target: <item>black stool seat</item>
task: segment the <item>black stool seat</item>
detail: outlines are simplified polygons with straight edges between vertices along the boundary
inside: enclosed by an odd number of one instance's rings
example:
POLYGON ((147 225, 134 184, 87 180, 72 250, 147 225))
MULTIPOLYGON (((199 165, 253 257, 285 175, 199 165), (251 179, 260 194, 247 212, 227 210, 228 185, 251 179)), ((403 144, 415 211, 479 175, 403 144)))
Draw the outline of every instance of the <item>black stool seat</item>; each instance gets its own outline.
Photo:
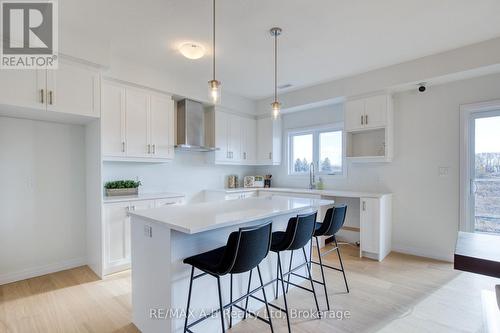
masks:
POLYGON ((286 236, 286 232, 282 231, 272 232, 271 252, 278 252, 286 250, 283 247, 287 245, 284 243, 286 236))
POLYGON ((222 275, 223 271, 222 270, 221 264, 224 254, 226 250, 226 246, 224 246, 219 248, 196 255, 186 258, 183 262, 187 264, 191 265, 198 269, 210 274, 215 275, 222 275))
MULTIPOLYGON (((192 333, 191 328, 195 325, 219 312, 221 321, 222 332, 225 331, 224 309, 229 308, 231 312, 233 307, 244 311, 244 320, 248 314, 270 325, 271 332, 273 332, 272 322, 259 265, 269 252, 271 243, 272 223, 273 222, 269 221, 265 223, 257 226, 240 228, 238 232, 232 232, 229 236, 226 245, 206 252, 189 257, 184 259, 183 262, 192 266, 189 288, 186 314, 189 313, 193 281, 208 274, 216 278, 217 282, 219 299, 219 309, 213 311, 209 314, 205 315, 191 323, 188 323, 188 315, 185 316, 184 333, 192 333), (245 273, 250 271, 247 293, 233 301, 233 274, 245 273), (258 291, 262 291, 264 299, 262 301, 266 307, 268 319, 262 317, 248 310, 248 298, 258 291), (223 305, 221 287, 221 277, 230 273, 230 303, 223 305), (260 287, 250 290, 251 284, 252 272, 256 267, 260 283, 260 287), (244 308, 236 304, 246 299, 244 308), (194 275, 195 268, 204 272, 200 274, 194 275)), ((230 316, 229 326, 231 329, 233 316, 230 316)))
POLYGON ((312 261, 312 256, 310 256, 310 262, 320 266, 322 281, 313 281, 323 285, 327 304, 327 309, 330 310, 330 307, 324 271, 324 267, 342 272, 347 292, 349 292, 349 289, 340 251, 336 238, 337 232, 341 229, 344 224, 346 216, 347 205, 339 205, 327 210, 325 217, 322 223, 317 223, 314 235, 319 262, 312 261), (333 251, 336 251, 339 258, 340 268, 327 265, 322 261, 322 257, 333 251), (318 236, 330 236, 335 246, 335 247, 323 253, 320 250, 318 236))
POLYGON ((285 312, 287 321, 288 331, 291 332, 290 320, 286 295, 290 284, 298 287, 302 289, 313 293, 316 306, 319 315, 319 308, 310 269, 309 261, 305 251, 305 247, 311 240, 314 234, 317 212, 310 214, 299 215, 295 217, 290 218, 287 225, 286 231, 272 232, 271 251, 277 253, 277 274, 275 294, 275 298, 278 299, 278 291, 280 282, 282 287, 285 309, 277 308, 285 312), (311 290, 300 285, 290 282, 290 276, 296 270, 302 267, 304 265, 308 272, 309 279, 311 286, 311 290), (290 263, 288 272, 283 272, 281 261, 280 252, 291 250, 290 259, 290 263), (301 249, 304 257, 304 264, 298 266, 292 269, 293 251, 301 249), (285 276, 288 279, 285 281, 285 276))

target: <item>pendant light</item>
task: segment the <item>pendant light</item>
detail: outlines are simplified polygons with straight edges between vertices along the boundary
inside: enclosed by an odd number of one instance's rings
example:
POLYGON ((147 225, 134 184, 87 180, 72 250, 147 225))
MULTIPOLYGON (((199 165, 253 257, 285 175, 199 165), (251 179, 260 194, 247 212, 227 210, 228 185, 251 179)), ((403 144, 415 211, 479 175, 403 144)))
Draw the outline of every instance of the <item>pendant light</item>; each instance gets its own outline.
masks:
POLYGON ((208 82, 209 90, 209 97, 211 101, 215 104, 216 104, 220 103, 221 93, 221 82, 217 80, 216 79, 216 61, 215 38, 215 10, 216 12, 215 4, 215 0, 213 0, 213 56, 213 79, 208 82))
POLYGON ((274 119, 276 119, 280 116, 280 112, 281 104, 278 100, 277 89, 277 52, 278 40, 277 42, 278 36, 282 33, 282 29, 278 27, 274 27, 270 29, 270 33, 274 38, 274 101, 271 103, 272 111, 274 119))

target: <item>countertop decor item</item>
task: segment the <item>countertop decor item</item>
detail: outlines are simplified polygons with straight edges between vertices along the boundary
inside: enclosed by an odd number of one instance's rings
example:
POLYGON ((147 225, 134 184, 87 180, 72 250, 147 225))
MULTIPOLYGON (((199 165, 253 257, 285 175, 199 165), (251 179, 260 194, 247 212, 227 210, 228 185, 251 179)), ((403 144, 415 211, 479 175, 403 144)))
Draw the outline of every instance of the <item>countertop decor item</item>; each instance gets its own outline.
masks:
POLYGON ((244 179, 244 184, 243 184, 245 188, 252 188, 254 187, 255 177, 253 176, 245 176, 244 179))
POLYGON ((264 186, 264 177, 262 176, 254 176, 254 187, 259 188, 263 188, 264 186))
POLYGON ((271 186, 271 181, 272 175, 268 174, 270 175, 266 175, 264 179, 264 187, 266 188, 270 188, 271 186))
POLYGON ((237 188, 239 186, 238 177, 237 175, 231 175, 229 176, 228 177, 228 188, 237 188))
POLYGON ((116 196, 137 195, 138 193, 138 186, 142 185, 140 181, 128 180, 120 180, 107 182, 104 185, 106 196, 116 196))

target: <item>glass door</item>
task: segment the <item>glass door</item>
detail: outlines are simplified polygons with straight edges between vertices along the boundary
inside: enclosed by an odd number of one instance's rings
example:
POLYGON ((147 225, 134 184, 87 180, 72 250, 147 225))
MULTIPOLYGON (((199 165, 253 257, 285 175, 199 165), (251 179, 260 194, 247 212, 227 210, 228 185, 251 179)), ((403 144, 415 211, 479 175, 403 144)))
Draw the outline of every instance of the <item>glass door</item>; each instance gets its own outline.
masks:
POLYGON ((500 111, 491 111, 473 114, 470 123, 471 134, 470 154, 469 158, 470 164, 470 185, 471 191, 470 196, 472 231, 477 232, 493 233, 500 234, 500 111))

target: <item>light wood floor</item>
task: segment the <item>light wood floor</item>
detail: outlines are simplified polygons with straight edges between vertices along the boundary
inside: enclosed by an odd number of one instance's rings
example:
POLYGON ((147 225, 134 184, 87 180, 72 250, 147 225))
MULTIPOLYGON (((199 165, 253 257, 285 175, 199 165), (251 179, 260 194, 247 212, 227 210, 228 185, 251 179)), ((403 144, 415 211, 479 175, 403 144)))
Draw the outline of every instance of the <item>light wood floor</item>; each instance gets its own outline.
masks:
MULTIPOLYGON (((330 299, 333 310, 350 310, 351 318, 342 320, 332 319, 293 319, 293 332, 482 332, 482 324, 480 291, 484 289, 492 290, 499 280, 472 274, 453 271, 451 264, 417 257, 393 253, 381 263, 358 257, 355 249, 348 245, 342 247, 351 291, 345 294, 341 273, 331 271, 327 272, 330 299)), ((0 286, 0 332, 139 332, 131 322, 130 272, 122 272, 100 281, 86 266, 74 269, 0 286)), ((298 290, 292 290, 289 295, 290 306, 302 309, 314 309, 312 294, 298 290)), ((247 320, 233 328, 231 332, 241 332, 268 331, 268 327, 259 321, 247 320)), ((286 332, 285 320, 274 320, 276 332, 286 332)), ((325 308, 324 293, 319 287, 320 308, 325 308)), ((330 264, 337 264, 335 253, 326 258, 330 264)))

